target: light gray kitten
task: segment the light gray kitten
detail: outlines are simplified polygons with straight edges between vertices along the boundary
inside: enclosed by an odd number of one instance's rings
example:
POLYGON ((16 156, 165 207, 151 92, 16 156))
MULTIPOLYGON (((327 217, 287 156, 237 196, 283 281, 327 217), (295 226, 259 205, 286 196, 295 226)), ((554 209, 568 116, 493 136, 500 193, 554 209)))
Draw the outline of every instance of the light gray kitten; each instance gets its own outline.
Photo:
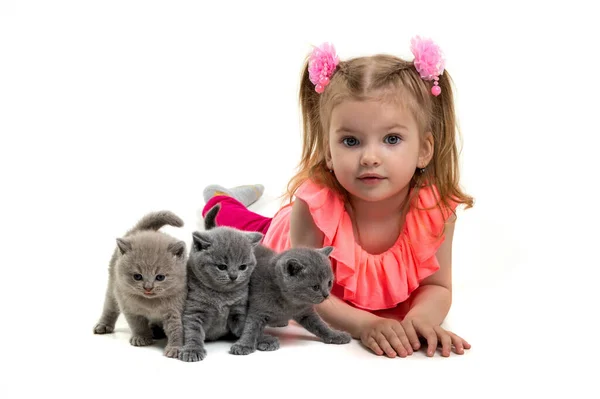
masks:
POLYGON ((168 357, 177 358, 182 344, 182 325, 181 316, 187 291, 186 286, 186 247, 184 242, 158 231, 164 224, 182 228, 184 222, 169 210, 147 214, 122 238, 117 238, 117 247, 114 252, 109 265, 109 278, 103 312, 94 329, 95 334, 104 334, 113 332, 116 320, 122 311, 132 332, 130 343, 135 346, 145 346, 153 343, 151 326, 163 327, 169 341, 163 353, 168 357))
POLYGON ((237 355, 247 355, 258 349, 264 351, 271 351, 279 349, 279 339, 264 333, 265 326, 281 327, 287 325, 291 318, 327 343, 334 344, 345 344, 351 342, 351 335, 345 332, 331 329, 314 310, 314 305, 321 303, 330 295, 334 277, 328 257, 334 247, 327 247, 320 249, 294 248, 278 253, 260 245, 255 251, 257 266, 251 278, 249 290, 249 308, 242 336, 230 349, 230 353, 237 355))
POLYGON ((187 265, 188 269, 188 294, 183 315, 184 339, 184 346, 179 355, 180 360, 190 362, 200 361, 206 357, 204 342, 208 340, 215 340, 230 334, 239 337, 243 329, 247 307, 249 281, 256 264, 254 249, 263 237, 262 233, 252 232, 245 232, 228 227, 216 227, 215 219, 220 206, 216 205, 205 216, 205 232, 193 232, 193 244, 187 265))

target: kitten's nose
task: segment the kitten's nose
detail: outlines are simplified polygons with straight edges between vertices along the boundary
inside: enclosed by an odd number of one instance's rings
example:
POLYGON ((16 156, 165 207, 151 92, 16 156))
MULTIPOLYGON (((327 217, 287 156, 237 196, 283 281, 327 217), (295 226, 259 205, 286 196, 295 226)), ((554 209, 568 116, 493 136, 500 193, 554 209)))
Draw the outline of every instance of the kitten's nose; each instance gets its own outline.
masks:
POLYGON ((144 284, 144 290, 148 292, 149 292, 153 290, 153 286, 151 285, 144 284))
POLYGON ((230 280, 233 281, 237 280, 238 276, 239 275, 229 275, 230 280))

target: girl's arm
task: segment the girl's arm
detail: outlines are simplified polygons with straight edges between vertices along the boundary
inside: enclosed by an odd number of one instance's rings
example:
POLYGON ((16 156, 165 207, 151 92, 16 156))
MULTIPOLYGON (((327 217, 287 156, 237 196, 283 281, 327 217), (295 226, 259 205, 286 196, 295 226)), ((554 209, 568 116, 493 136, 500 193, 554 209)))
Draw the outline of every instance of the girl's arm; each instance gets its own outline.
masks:
MULTIPOLYGON (((361 328, 367 323, 371 322, 380 318, 368 312, 353 307, 332 295, 316 308, 321 317, 328 323, 337 328, 347 331, 355 338, 360 338, 361 328)), ((308 205, 302 199, 296 199, 292 206, 290 231, 291 247, 300 247, 321 248, 323 244, 324 235, 317 227, 310 213, 308 205)))
POLYGON ((349 332, 353 338, 360 339, 365 327, 381 319, 381 318, 367 311, 355 308, 333 295, 326 300, 315 307, 320 316, 329 324, 336 328, 349 332))
POLYGON ((318 228, 314 222, 308 206, 305 201, 298 198, 293 202, 290 220, 290 238, 292 247, 298 247, 321 248, 324 240, 324 235, 318 228))
POLYGON ((445 232, 445 240, 437 251, 436 255, 440 268, 437 272, 423 280, 418 288, 411 294, 409 308, 406 318, 416 318, 421 320, 425 320, 430 324, 438 326, 443 322, 449 311, 452 300, 452 275, 451 271, 452 263, 452 245, 454 229, 454 220, 450 220, 446 225, 445 232))
POLYGON ((455 217, 446 224, 445 235, 445 240, 437 251, 436 256, 440 266, 439 270, 432 275, 422 281, 420 286, 412 293, 410 298, 409 309, 402 323, 405 331, 412 343, 417 339, 417 334, 427 339, 427 355, 432 357, 439 342, 442 347, 442 356, 449 356, 452 349, 458 354, 464 353, 464 349, 470 349, 470 344, 462 338, 455 334, 440 327, 449 312, 452 300, 452 278, 451 274, 452 258, 452 245, 455 217))

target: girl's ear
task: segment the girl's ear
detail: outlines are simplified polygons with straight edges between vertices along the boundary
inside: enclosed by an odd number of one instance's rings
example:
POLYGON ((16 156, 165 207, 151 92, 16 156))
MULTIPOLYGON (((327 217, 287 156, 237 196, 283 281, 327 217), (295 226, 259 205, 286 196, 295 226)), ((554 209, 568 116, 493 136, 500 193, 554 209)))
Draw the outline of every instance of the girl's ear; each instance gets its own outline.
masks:
POLYGON ((328 169, 331 170, 333 169, 333 165, 332 160, 330 148, 328 143, 327 148, 325 155, 325 159, 326 163, 328 169))
POLYGON ((419 168, 423 168, 427 167, 431 160, 433 156, 434 152, 434 138, 432 132, 426 132, 425 137, 421 143, 417 167, 419 168))

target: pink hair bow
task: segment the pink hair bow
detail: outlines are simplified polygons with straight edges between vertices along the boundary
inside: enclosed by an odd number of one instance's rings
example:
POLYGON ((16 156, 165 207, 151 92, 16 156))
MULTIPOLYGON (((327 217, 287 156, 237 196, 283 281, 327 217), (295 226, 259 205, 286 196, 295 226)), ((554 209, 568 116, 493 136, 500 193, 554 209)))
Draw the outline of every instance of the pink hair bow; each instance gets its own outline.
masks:
POLYGON ((417 36, 411 40, 411 51, 415 57, 414 61, 414 65, 423 80, 433 80, 434 82, 431 92, 434 96, 438 96, 441 92, 441 89, 438 84, 439 75, 443 74, 445 63, 440 49, 431 39, 424 39, 418 36, 417 36))
POLYGON ((315 86, 315 91, 320 94, 329 83, 332 75, 340 62, 333 45, 328 43, 325 43, 318 47, 315 47, 310 56, 308 63, 309 79, 315 86))

